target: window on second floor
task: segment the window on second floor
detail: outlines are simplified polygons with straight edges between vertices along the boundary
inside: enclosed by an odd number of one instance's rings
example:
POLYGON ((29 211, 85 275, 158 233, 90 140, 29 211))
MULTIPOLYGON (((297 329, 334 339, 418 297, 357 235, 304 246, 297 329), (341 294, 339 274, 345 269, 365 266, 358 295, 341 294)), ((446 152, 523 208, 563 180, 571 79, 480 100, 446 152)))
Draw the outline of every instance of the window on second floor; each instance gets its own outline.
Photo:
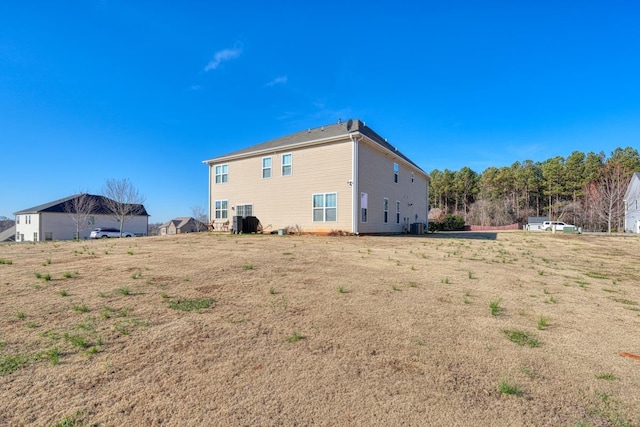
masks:
POLYGON ((282 157, 282 174, 283 176, 287 176, 292 175, 292 154, 290 153, 288 154, 283 154, 282 157))
POLYGON ((227 163, 222 165, 216 165, 215 168, 215 182, 216 184, 229 182, 228 181, 228 167, 227 163))
POLYGON ((396 163, 395 162, 393 166, 394 172, 394 182, 397 183, 398 183, 399 167, 400 166, 396 163))
POLYGON ((262 158, 262 178, 269 178, 271 177, 272 163, 272 158, 270 157, 266 157, 262 158))

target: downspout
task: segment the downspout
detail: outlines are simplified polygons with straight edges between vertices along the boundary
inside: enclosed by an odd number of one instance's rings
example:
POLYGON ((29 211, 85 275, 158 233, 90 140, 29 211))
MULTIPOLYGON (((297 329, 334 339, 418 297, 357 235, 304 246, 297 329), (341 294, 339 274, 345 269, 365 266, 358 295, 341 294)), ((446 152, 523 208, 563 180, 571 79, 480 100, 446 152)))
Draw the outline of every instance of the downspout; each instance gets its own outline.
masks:
POLYGON ((209 162, 207 164, 209 168, 208 175, 209 175, 208 180, 208 222, 210 225, 211 221, 211 174, 212 166, 209 162))
POLYGON ((364 137, 360 136, 355 138, 353 134, 349 134, 352 143, 352 175, 351 179, 352 193, 352 234, 359 235, 359 217, 358 212, 359 194, 358 171, 359 142, 364 137))

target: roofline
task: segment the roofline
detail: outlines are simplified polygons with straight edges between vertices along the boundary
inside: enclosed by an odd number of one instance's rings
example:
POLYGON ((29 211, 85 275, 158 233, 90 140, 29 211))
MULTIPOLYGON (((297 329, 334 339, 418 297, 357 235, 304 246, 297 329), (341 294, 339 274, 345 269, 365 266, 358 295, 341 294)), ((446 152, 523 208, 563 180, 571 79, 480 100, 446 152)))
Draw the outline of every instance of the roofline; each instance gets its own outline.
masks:
POLYGON ((308 147, 343 140, 347 142, 352 141, 354 137, 366 138, 370 142, 372 146, 385 152, 390 153, 398 160, 409 166, 425 176, 430 181, 430 175, 411 161, 404 158, 404 157, 382 145, 359 130, 336 136, 297 143, 247 152, 239 154, 224 155, 219 157, 212 158, 201 162, 210 166, 215 163, 254 157, 269 153, 283 152, 291 149, 308 147))
POLYGON ((301 148, 309 146, 317 145, 344 140, 349 141, 349 135, 362 134, 358 131, 331 137, 296 143, 252 151, 239 154, 231 154, 213 158, 201 162, 210 165, 214 163, 218 163, 222 161, 235 160, 245 158, 254 157, 258 155, 269 153, 281 152, 296 148, 301 148))

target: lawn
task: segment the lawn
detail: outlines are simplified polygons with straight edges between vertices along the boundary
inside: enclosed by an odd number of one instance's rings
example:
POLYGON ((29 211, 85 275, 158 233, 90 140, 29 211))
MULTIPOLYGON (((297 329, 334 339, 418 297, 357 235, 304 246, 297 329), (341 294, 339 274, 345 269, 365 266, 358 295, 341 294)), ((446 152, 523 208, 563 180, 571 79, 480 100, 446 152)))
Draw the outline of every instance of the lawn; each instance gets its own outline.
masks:
POLYGON ((204 425, 461 425, 640 426, 640 337, 640 238, 621 235, 571 235, 546 233, 502 232, 381 237, 338 237, 208 234, 70 242, 0 244, 0 425, 74 426, 95 425, 193 426, 204 425))

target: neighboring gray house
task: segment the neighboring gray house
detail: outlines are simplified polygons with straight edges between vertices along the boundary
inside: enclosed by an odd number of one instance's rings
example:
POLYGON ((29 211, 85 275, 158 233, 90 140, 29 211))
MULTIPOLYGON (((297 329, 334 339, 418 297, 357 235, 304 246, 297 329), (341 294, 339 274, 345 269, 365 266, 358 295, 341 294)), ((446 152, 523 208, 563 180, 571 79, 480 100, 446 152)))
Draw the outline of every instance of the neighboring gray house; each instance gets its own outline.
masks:
POLYGON ((624 197, 625 209, 625 232, 640 233, 640 172, 636 172, 632 176, 624 197))
POLYGON ((164 224, 160 228, 160 235, 170 235, 188 233, 203 231, 207 231, 207 225, 199 221, 192 217, 178 217, 171 220, 164 224))
POLYGON ((244 217, 257 217, 265 232, 291 228, 310 233, 325 234, 340 231, 356 234, 367 233, 397 233, 408 232, 414 223, 417 230, 427 226, 429 176, 420 167, 360 120, 355 119, 305 130, 204 161, 209 169, 209 218, 217 223, 244 217))
MULTIPOLYGON (((23 210, 14 213, 16 230, 15 235, 16 241, 35 241, 60 240, 87 239, 92 229, 99 227, 112 227, 119 228, 120 224, 113 216, 106 205, 105 201, 110 200, 101 195, 77 194, 68 197, 23 210), (78 200, 86 200, 91 208, 90 212, 74 212, 74 208, 78 206, 78 200)), ((125 223, 125 230, 131 232, 138 236, 147 235, 148 231, 148 214, 143 205, 132 205, 137 214, 125 223)))

